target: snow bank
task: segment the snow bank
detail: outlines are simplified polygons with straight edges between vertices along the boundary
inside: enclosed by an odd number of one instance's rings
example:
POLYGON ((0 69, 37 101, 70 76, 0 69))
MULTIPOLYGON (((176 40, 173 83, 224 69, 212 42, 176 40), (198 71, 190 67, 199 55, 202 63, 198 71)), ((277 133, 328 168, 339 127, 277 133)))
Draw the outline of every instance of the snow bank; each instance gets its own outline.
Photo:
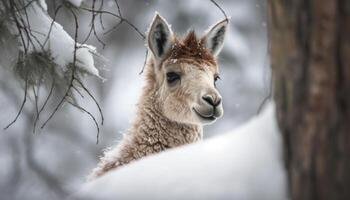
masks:
POLYGON ((84 0, 66 0, 76 7, 80 7, 83 1, 84 0))
MULTIPOLYGON (((27 9, 26 9, 28 17, 24 18, 29 20, 21 23, 23 23, 32 30, 30 38, 32 42, 28 47, 28 52, 39 51, 49 51, 51 54, 54 60, 61 68, 62 72, 67 71, 67 67, 69 63, 73 63, 74 50, 75 42, 73 38, 65 31, 61 25, 55 22, 53 24, 51 32, 50 31, 50 27, 53 20, 47 13, 46 10, 47 6, 43 0, 38 2, 40 3, 35 2, 27 9), (48 38, 48 33, 50 35, 48 38)), ((80 71, 85 72, 91 75, 99 76, 99 72, 94 63, 93 55, 96 54, 96 49, 92 46, 84 44, 77 44, 78 48, 76 53, 77 59, 76 65, 80 71)), ((27 41, 27 38, 24 39, 27 41)))
POLYGON ((249 200, 254 199, 265 200, 281 200, 286 199, 286 188, 285 176, 281 156, 281 139, 277 128, 274 104, 270 103, 262 114, 252 119, 238 129, 202 142, 167 151, 157 155, 151 156, 110 172, 96 180, 85 184, 82 188, 72 199, 182 199, 228 199, 249 200))
POLYGON ((38 0, 37 2, 42 8, 43 9, 46 11, 47 11, 47 7, 48 8, 45 0, 38 0))

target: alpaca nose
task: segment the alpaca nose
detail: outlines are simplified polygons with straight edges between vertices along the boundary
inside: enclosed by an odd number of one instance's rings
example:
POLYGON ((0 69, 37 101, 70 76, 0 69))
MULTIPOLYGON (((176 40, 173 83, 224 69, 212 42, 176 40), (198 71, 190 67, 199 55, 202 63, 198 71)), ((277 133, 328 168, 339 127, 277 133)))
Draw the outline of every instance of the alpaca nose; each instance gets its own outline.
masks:
POLYGON ((214 97, 210 95, 205 95, 201 98, 210 105, 212 105, 214 107, 218 106, 221 102, 221 97, 217 96, 216 98, 212 98, 214 97))

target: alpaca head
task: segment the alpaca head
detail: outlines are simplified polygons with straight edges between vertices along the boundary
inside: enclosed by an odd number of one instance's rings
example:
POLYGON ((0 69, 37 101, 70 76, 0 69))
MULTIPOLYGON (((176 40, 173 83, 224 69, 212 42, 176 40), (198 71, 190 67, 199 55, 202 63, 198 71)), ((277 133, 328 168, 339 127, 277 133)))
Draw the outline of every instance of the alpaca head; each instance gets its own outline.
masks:
POLYGON ((156 91, 157 102, 161 104, 162 113, 171 120, 182 123, 197 124, 208 124, 212 123, 223 115, 222 99, 216 87, 215 83, 219 78, 219 69, 216 61, 216 57, 222 49, 225 35, 227 31, 228 21, 227 19, 220 21, 208 29, 202 37, 197 38, 194 31, 190 31, 187 35, 182 38, 176 38, 167 22, 160 16, 157 13, 150 26, 148 34, 148 47, 152 54, 151 62, 149 72, 156 91))

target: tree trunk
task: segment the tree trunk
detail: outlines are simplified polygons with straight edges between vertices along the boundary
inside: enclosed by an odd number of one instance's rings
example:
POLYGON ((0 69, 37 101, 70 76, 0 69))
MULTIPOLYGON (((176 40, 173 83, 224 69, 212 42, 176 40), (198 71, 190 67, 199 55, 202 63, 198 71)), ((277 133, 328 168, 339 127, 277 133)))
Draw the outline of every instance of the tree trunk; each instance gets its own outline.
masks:
POLYGON ((277 106, 278 121, 284 139, 285 161, 288 172, 291 198, 297 200, 325 199, 329 200, 350 199, 350 0, 269 0, 269 16, 271 51, 271 58, 274 81, 274 95, 277 106))

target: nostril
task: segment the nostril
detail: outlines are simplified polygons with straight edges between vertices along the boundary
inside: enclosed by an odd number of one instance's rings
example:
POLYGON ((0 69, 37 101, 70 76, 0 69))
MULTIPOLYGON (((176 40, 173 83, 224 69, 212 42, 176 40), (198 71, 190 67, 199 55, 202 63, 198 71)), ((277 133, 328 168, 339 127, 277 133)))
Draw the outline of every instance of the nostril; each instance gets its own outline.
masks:
POLYGON ((215 104, 215 106, 218 106, 221 102, 221 98, 217 98, 215 104))
POLYGON ((204 96, 201 98, 208 103, 213 106, 216 106, 212 97, 208 95, 204 96))
POLYGON ((221 102, 221 98, 219 97, 214 100, 212 96, 208 95, 206 95, 201 98, 210 105, 214 106, 214 107, 218 106, 221 102))

